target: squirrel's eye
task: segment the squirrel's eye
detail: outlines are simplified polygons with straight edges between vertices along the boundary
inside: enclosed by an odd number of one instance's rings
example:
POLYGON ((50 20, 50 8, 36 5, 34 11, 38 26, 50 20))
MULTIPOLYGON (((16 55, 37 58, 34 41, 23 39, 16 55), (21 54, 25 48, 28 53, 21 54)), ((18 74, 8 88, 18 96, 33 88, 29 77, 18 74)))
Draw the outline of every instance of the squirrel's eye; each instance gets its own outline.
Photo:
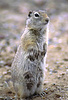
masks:
POLYGON ((35 13, 35 17, 39 17, 39 14, 37 13, 35 13))

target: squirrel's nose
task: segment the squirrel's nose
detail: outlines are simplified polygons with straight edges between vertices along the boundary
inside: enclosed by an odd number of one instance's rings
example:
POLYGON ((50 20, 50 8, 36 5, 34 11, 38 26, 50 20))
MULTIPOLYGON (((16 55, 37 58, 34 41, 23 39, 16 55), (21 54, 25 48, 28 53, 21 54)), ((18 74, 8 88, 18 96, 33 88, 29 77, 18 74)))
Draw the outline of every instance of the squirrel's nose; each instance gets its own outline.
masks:
POLYGON ((47 18, 45 19, 46 25, 49 21, 49 18, 47 18))

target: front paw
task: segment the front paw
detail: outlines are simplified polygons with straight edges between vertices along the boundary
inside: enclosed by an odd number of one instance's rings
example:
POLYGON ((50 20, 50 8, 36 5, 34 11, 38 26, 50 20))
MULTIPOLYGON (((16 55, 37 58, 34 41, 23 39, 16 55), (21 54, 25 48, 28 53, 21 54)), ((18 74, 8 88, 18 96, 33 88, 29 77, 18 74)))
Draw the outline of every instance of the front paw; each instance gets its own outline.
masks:
POLYGON ((38 59, 39 54, 38 54, 37 50, 33 49, 30 49, 29 52, 29 56, 27 57, 31 60, 29 61, 36 61, 34 60, 38 59))

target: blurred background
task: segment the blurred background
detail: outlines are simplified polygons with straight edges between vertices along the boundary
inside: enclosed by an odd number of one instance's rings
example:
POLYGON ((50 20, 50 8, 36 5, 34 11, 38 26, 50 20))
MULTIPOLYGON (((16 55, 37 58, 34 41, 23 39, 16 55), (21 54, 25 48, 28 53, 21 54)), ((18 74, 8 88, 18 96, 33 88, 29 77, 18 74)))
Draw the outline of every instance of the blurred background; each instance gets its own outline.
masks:
POLYGON ((14 98, 15 93, 13 87, 11 77, 11 66, 13 59, 18 47, 21 35, 22 35, 25 28, 26 23, 26 19, 29 11, 32 10, 46 10, 48 15, 50 18, 50 27, 48 44, 49 44, 48 48, 48 52, 46 69, 47 69, 45 81, 44 86, 45 94, 42 98, 40 97, 33 98, 33 100, 40 100, 44 99, 49 100, 68 100, 68 0, 0 0, 0 100, 13 100, 14 98))

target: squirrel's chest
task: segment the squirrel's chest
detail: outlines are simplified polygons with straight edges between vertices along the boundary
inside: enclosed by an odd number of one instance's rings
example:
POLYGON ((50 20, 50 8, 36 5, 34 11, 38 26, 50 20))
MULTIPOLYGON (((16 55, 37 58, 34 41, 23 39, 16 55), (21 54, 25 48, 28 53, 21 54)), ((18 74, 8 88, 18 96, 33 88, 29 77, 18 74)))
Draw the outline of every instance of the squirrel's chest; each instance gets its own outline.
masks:
POLYGON ((44 40, 43 36, 41 36, 29 35, 31 34, 24 36, 22 40, 22 46, 24 51, 27 52, 28 52, 29 49, 33 48, 37 50, 43 51, 43 47, 44 43, 43 44, 44 40))
POLYGON ((44 58, 47 50, 46 49, 45 43, 43 46, 38 46, 38 49, 34 48, 29 49, 28 52, 28 59, 31 61, 38 61, 36 60, 40 61, 43 61, 44 58))
POLYGON ((25 56, 28 56, 26 58, 30 60, 31 61, 41 61, 44 57, 46 53, 47 49, 47 44, 45 43, 43 38, 42 37, 40 38, 36 36, 37 37, 33 36, 29 36, 29 34, 27 38, 26 36, 23 42, 22 40, 22 44, 24 44, 22 46, 25 53, 25 56))

